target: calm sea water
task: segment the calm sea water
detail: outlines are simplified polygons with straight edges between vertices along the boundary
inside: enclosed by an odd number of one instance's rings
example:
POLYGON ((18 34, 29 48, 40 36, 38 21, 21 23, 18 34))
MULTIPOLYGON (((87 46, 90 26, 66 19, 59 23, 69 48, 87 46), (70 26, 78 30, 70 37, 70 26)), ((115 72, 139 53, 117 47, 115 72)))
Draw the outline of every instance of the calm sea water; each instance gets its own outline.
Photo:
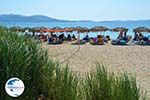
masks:
MULTIPOLYGON (((132 35, 132 36, 134 35, 133 30, 134 28, 139 27, 149 27, 150 29, 150 21, 124 21, 126 22, 121 21, 119 22, 0 22, 0 25, 3 25, 9 27, 15 26, 28 27, 48 27, 52 28, 53 27, 58 27, 56 26, 64 28, 65 27, 77 27, 79 26, 84 27, 91 28, 95 26, 105 26, 109 28, 122 27, 129 28, 128 35, 132 35)), ((89 33, 89 36, 94 37, 98 34, 106 35, 110 35, 113 39, 117 37, 118 35, 118 33, 114 32, 113 32, 107 31, 109 32, 97 33, 89 33)), ((85 34, 81 34, 81 37, 84 37, 85 34)), ((144 33, 144 35, 149 35, 146 33, 144 33)))

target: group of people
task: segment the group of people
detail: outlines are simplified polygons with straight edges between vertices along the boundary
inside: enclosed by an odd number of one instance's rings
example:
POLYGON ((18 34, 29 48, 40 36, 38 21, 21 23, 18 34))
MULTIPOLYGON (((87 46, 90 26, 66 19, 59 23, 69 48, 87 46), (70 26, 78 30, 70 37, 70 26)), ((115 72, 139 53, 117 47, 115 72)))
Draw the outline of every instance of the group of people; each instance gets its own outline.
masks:
POLYGON ((42 41, 48 41, 48 44, 60 44, 64 42, 62 41, 71 41, 76 40, 76 38, 74 34, 71 36, 69 33, 66 37, 64 34, 61 34, 57 36, 56 34, 51 34, 53 33, 46 35, 45 35, 41 33, 42 34, 38 35, 38 39, 42 41))
MULTIPOLYGON (((97 35, 97 37, 89 37, 89 35, 87 35, 83 38, 80 41, 80 39, 78 40, 74 34, 69 34, 65 35, 63 34, 57 35, 52 33, 50 34, 44 35, 46 34, 40 33, 39 35, 35 35, 37 36, 35 37, 41 41, 47 41, 49 45, 50 44, 60 44, 64 42, 62 41, 72 41, 77 40, 77 42, 81 43, 81 41, 84 45, 86 42, 90 42, 90 44, 97 45, 102 45, 106 43, 111 40, 109 35, 105 36, 101 35, 97 35)), ((115 45, 124 45, 124 44, 126 45, 132 38, 131 36, 127 35, 127 32, 120 32, 119 37, 118 35, 117 39, 111 41, 112 44, 115 45)), ((147 36, 145 36, 141 33, 140 32, 136 32, 134 37, 133 39, 134 43, 137 43, 138 41, 138 44, 150 44, 150 35, 146 37, 147 36)))
POLYGON ((104 43, 108 43, 109 40, 110 42, 110 36, 106 36, 106 37, 101 35, 97 35, 97 37, 96 38, 92 38, 90 39, 90 43, 94 45, 103 45, 104 43))
POLYGON ((128 33, 125 31, 121 31, 118 36, 117 39, 113 40, 112 40, 111 44, 114 45, 126 45, 132 38, 132 36, 126 34, 128 33))
POLYGON ((144 36, 141 32, 136 32, 134 37, 133 40, 134 41, 138 41, 140 45, 141 44, 150 44, 150 35, 146 36, 148 37, 144 36))
MULTIPOLYGON (((75 35, 74 34, 72 35, 69 34, 66 36, 63 34, 58 35, 58 36, 55 34, 51 34, 45 35, 41 33, 42 34, 37 35, 37 38, 41 41, 47 41, 49 45, 50 44, 60 44, 64 42, 62 41, 72 41, 77 40, 77 43, 78 41, 75 35)), ((79 41, 84 43, 89 42, 92 44, 103 45, 106 41, 106 43, 110 40, 110 36, 105 36, 107 37, 100 35, 96 36, 98 37, 92 38, 94 37, 89 37, 89 35, 87 35, 82 39, 79 41)))

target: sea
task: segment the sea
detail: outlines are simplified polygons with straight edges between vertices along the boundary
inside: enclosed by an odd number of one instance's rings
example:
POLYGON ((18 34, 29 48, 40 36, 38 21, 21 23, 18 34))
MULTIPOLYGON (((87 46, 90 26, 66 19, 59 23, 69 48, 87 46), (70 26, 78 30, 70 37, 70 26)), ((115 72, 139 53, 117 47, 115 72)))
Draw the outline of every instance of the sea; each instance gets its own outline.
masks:
MULTIPOLYGON (((146 27, 150 28, 150 21, 105 21, 101 22, 0 22, 0 25, 10 27, 14 26, 27 27, 46 27, 50 28, 57 27, 63 27, 61 28, 68 27, 84 27, 91 28, 95 26, 103 26, 107 27, 111 29, 118 27, 124 27, 129 29, 128 33, 126 34, 133 36, 134 36, 133 29, 139 27, 146 27)), ((119 33, 115 32, 108 31, 106 32, 93 32, 95 33, 91 32, 87 34, 91 37, 96 37, 98 34, 105 35, 105 36, 108 35, 113 39, 117 38, 118 34, 119 33)), ((79 37, 83 38, 86 34, 85 33, 81 34, 83 33, 79 34, 82 35, 79 37)), ((150 35, 150 34, 146 33, 143 33, 144 36, 146 36, 150 35)), ((73 34, 77 35, 76 33, 71 33, 69 34, 73 34)))

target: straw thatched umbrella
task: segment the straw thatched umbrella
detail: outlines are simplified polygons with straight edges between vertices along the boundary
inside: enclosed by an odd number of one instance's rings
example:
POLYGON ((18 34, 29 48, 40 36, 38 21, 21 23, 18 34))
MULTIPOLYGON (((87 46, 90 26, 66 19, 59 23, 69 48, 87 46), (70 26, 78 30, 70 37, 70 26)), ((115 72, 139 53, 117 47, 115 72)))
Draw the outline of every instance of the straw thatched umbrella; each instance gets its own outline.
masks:
POLYGON ((23 30, 23 32, 26 32, 28 29, 29 33, 31 31, 31 27, 24 27, 23 30))
POLYGON ((69 32, 71 33, 76 30, 75 29, 74 27, 66 27, 63 29, 67 31, 65 32, 69 32))
POLYGON ((39 27, 33 27, 29 30, 33 33, 32 36, 35 36, 36 31, 37 32, 41 32, 41 28, 39 27))
POLYGON ((114 32, 119 32, 119 36, 123 36, 123 34, 125 38, 129 29, 122 27, 118 27, 110 30, 114 32))
POLYGON ((50 29, 55 31, 50 33, 56 33, 58 36, 58 33, 63 33, 63 31, 64 33, 63 28, 59 27, 54 27, 50 29))
POLYGON ((31 27, 24 27, 24 30, 31 30, 31 27))
POLYGON ((75 26, 74 31, 76 31, 78 35, 78 42, 80 42, 80 33, 86 33, 90 32, 90 29, 89 29, 85 27, 76 27, 75 26))
POLYGON ((138 27, 134 29, 133 28, 133 32, 137 33, 137 32, 141 33, 139 32, 146 32, 150 33, 150 29, 146 27, 138 27))
POLYGON ((96 26, 92 28, 89 30, 92 32, 105 32, 109 30, 109 28, 102 26, 96 26))
POLYGON ((116 27, 118 28, 111 29, 111 31, 116 32, 127 32, 129 29, 122 27, 116 27))
POLYGON ((77 31, 80 33, 85 33, 90 32, 90 29, 89 29, 85 27, 81 27, 79 28, 78 26, 77 31))
POLYGON ((65 27, 64 29, 66 33, 66 37, 68 34, 69 33, 73 33, 74 31, 74 27, 65 27))
POLYGON ((90 29, 89 29, 85 27, 76 27, 72 28, 74 32, 75 30, 77 33, 81 33, 90 32, 90 29))
POLYGON ((109 28, 102 26, 96 26, 90 29, 91 32, 104 32, 108 30, 109 30, 109 28))
POLYGON ((15 27, 10 27, 9 30, 13 32, 23 32, 24 30, 22 27, 18 26, 13 26, 15 27))
POLYGON ((54 30, 62 30, 64 28, 58 27, 54 27, 50 29, 54 30))
POLYGON ((39 27, 32 27, 31 30, 31 32, 40 32, 41 28, 39 27))

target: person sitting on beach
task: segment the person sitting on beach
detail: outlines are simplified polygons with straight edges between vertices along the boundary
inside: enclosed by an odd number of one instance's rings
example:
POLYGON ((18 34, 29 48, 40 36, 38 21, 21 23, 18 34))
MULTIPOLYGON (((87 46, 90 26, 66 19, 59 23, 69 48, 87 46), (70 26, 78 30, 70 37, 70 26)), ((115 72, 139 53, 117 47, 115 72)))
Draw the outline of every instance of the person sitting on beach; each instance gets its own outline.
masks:
POLYGON ((53 42, 57 42, 57 40, 58 38, 56 34, 53 34, 51 35, 53 42))
POLYGON ((144 37, 141 32, 140 34, 139 32, 139 37, 138 37, 140 41, 140 44, 143 44, 144 42, 144 37))
POLYGON ((110 41, 110 36, 108 34, 105 38, 104 36, 104 43, 105 41, 108 45, 108 41, 110 41))
POLYGON ((143 39, 143 41, 148 41, 148 37, 145 36, 143 39))
POLYGON ((76 38, 74 34, 73 33, 72 40, 76 40, 76 38))
POLYGON ((109 35, 107 35, 106 38, 109 42, 111 40, 109 35))
POLYGON ((85 40, 87 42, 89 42, 89 38, 90 39, 88 35, 87 35, 82 39, 85 40))
POLYGON ((98 35, 98 45, 103 45, 104 43, 103 36, 102 35, 98 35))
POLYGON ((143 37, 142 33, 139 33, 139 39, 142 40, 143 40, 144 36, 143 37))
POLYGON ((53 34, 52 37, 54 38, 58 38, 56 34, 53 34))
POLYGON ((52 35, 48 35, 48 43, 52 43, 53 41, 52 35))
POLYGON ((62 35, 59 35, 58 39, 59 37, 59 41, 64 41, 64 34, 60 34, 62 35))
POLYGON ((140 40, 137 38, 139 37, 137 33, 135 33, 133 40, 136 41, 140 40))
POLYGON ((42 41, 44 41, 42 42, 47 41, 47 39, 48 35, 44 35, 42 41))
POLYGON ((98 38, 96 37, 97 38, 93 38, 93 42, 94 44, 98 44, 98 38))
POLYGON ((29 33, 25 32, 25 36, 28 36, 28 34, 29 33))
POLYGON ((71 41, 71 36, 72 35, 68 34, 67 39, 67 41, 71 41))
POLYGON ((43 41, 45 37, 46 36, 42 33, 40 33, 39 38, 40 41, 43 41))

